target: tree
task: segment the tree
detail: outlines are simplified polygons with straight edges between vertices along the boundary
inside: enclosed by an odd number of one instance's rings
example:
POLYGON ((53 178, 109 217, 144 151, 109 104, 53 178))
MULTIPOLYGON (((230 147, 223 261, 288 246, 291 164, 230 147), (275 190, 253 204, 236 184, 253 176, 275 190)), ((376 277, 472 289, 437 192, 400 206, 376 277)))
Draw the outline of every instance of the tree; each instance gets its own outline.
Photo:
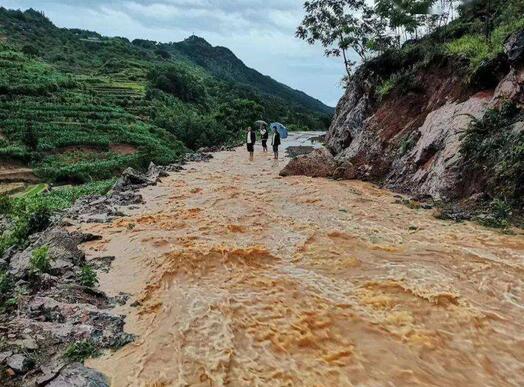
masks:
POLYGON ((237 98, 230 102, 220 105, 215 118, 220 123, 231 133, 237 133, 253 125, 255 121, 261 119, 265 109, 258 103, 254 101, 246 99, 241 99, 237 98))
POLYGON ((387 20, 389 28, 394 32, 397 45, 399 46, 403 36, 404 40, 408 40, 408 34, 412 37, 418 38, 418 29, 432 19, 427 17, 433 4, 437 0, 377 0, 375 3, 375 13, 382 19, 387 20))
POLYGON ((389 40, 382 32, 386 26, 383 20, 377 18, 372 8, 366 5, 365 0, 314 0, 305 2, 304 7, 306 14, 301 25, 297 28, 296 36, 312 44, 319 42, 324 46, 326 56, 342 56, 348 77, 350 77, 352 68, 356 63, 349 59, 348 52, 351 49, 356 52, 362 61, 366 61, 373 52, 382 50, 389 40))

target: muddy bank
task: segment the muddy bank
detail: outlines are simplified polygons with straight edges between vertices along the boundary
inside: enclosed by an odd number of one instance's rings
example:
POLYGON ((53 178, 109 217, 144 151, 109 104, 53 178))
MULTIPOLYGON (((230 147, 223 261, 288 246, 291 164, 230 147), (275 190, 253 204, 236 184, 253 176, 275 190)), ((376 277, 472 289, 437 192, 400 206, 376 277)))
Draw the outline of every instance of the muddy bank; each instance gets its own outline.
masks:
POLYGON ((249 164, 245 150, 217 153, 209 163, 193 164, 139 191, 145 203, 129 208, 124 216, 102 223, 75 223, 76 231, 102 236, 83 245, 88 262, 113 255, 112 270, 100 274, 101 290, 112 296, 125 292, 130 298, 113 312, 126 315, 126 331, 137 339, 119 350, 89 361, 88 365, 106 374, 114 386, 143 385, 284 385, 384 385, 517 385, 524 378, 522 337, 523 303, 524 235, 504 235, 469 223, 460 225, 435 219, 430 210, 406 208, 392 193, 362 182, 278 176, 287 159, 276 163, 257 149, 254 162, 249 164))
MULTIPOLYGON (((84 252, 79 249, 80 244, 100 239, 97 235, 75 231, 71 224, 86 223, 107 223, 124 216, 127 209, 143 202, 139 189, 156 184, 171 171, 182 170, 182 164, 159 168, 152 164, 145 174, 129 169, 124 172, 108 195, 83 197, 69 210, 53 219, 50 226, 42 232, 31 235, 27 248, 10 248, 0 259, 1 278, 0 343, 0 381, 2 386, 65 386, 108 386, 108 381, 103 374, 85 367, 81 363, 85 358, 99 354, 102 350, 117 349, 133 341, 134 336, 124 331, 124 316, 115 312, 113 307, 126 303, 129 296, 123 292, 110 296, 97 289, 97 272, 110 272, 113 256, 102 256, 87 262, 84 252)), ((186 160, 202 161, 211 159, 212 155, 192 154, 186 160)))

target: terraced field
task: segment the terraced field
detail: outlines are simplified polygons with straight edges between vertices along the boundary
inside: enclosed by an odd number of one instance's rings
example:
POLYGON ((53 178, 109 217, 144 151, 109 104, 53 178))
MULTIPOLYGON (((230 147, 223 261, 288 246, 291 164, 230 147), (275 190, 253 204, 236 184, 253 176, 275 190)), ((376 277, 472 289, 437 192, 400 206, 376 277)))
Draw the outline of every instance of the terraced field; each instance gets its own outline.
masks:
POLYGON ((144 167, 151 161, 159 163, 169 163, 175 161, 184 150, 184 146, 165 130, 150 124, 150 103, 146 100, 145 83, 114 80, 104 77, 90 77, 66 75, 49 66, 15 52, 7 51, 0 54, 0 71, 4 76, 0 84, 0 114, 2 138, 0 138, 0 158, 21 164, 24 174, 13 174, 11 169, 9 181, 25 181, 28 174, 33 174, 43 179, 60 182, 81 182, 109 178, 127 166, 144 167))

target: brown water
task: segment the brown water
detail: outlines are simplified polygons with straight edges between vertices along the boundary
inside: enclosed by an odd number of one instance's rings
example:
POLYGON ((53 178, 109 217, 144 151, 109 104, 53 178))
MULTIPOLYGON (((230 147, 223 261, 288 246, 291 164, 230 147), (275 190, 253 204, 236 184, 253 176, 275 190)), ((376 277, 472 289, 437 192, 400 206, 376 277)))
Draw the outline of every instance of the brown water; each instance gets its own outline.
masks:
POLYGON ((111 377, 114 386, 206 386, 236 385, 302 386, 377 386, 436 385, 441 386, 522 385, 524 381, 524 235, 509 236, 471 224, 455 224, 434 219, 430 211, 410 209, 395 202, 394 194, 359 181, 341 182, 303 177, 281 178, 277 175, 284 162, 275 165, 270 158, 257 152, 255 162, 250 164, 244 151, 218 153, 210 163, 189 164, 187 170, 165 179, 159 186, 143 189, 146 204, 110 225, 82 225, 82 230, 103 234, 103 240, 85 245, 89 256, 116 255, 111 273, 101 275, 101 287, 113 295, 123 291, 133 296, 127 305, 117 311, 128 315, 127 330, 138 335, 136 343, 88 363, 111 377), (139 300, 139 306, 128 305, 139 300))

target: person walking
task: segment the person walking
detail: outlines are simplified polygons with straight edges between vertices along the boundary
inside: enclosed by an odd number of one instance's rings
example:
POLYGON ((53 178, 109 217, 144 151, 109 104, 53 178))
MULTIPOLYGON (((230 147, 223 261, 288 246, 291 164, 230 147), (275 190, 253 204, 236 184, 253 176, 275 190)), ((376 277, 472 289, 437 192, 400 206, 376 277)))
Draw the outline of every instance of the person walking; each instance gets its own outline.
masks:
POLYGON ((263 148, 263 152, 267 152, 268 151, 267 147, 267 143, 269 136, 269 134, 266 126, 262 126, 260 131, 261 135, 262 146, 263 148))
POLYGON ((246 139, 247 149, 249 153, 249 160, 252 161, 254 160, 254 148, 256 141, 256 134, 254 130, 250 127, 249 128, 248 126, 246 139))
POLYGON ((275 160, 278 160, 279 152, 279 146, 281 143, 281 141, 280 134, 276 128, 274 128, 274 130, 272 138, 272 142, 274 157, 275 160))

